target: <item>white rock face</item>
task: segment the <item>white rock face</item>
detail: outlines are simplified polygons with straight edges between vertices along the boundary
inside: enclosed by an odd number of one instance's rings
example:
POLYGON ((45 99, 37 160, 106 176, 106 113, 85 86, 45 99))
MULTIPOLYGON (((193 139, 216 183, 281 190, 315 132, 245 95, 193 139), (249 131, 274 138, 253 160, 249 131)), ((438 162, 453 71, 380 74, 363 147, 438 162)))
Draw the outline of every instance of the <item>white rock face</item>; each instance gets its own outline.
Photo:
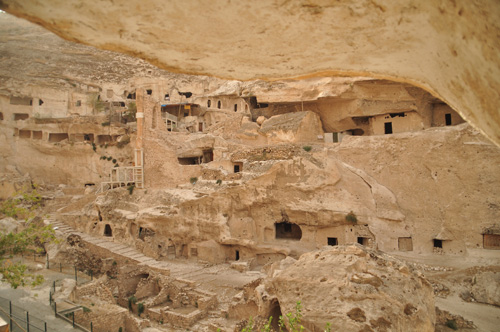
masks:
POLYGON ((302 255, 297 262, 287 267, 275 276, 271 282, 283 313, 295 312, 296 301, 301 301, 303 317, 302 324, 310 331, 322 330, 329 321, 332 325, 332 331, 434 331, 435 317, 434 299, 432 287, 424 278, 411 271, 408 266, 396 259, 376 251, 357 245, 328 247, 302 255))

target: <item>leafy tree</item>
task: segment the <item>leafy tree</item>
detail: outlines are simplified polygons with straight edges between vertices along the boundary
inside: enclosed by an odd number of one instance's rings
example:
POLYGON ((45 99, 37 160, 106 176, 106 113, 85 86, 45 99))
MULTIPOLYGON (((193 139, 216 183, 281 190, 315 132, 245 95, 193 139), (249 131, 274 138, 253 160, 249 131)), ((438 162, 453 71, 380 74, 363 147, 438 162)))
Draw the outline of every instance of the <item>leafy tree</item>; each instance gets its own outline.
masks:
POLYGON ((44 246, 48 243, 56 241, 55 233, 50 225, 44 225, 42 220, 36 216, 36 211, 40 206, 42 200, 41 195, 37 192, 35 184, 30 189, 23 192, 18 192, 3 202, 0 207, 0 214, 15 218, 25 218, 25 223, 21 230, 15 232, 5 233, 0 230, 0 273, 5 281, 9 283, 14 288, 21 286, 29 285, 36 286, 44 282, 43 276, 28 273, 26 265, 12 261, 13 255, 31 252, 45 252, 44 246))

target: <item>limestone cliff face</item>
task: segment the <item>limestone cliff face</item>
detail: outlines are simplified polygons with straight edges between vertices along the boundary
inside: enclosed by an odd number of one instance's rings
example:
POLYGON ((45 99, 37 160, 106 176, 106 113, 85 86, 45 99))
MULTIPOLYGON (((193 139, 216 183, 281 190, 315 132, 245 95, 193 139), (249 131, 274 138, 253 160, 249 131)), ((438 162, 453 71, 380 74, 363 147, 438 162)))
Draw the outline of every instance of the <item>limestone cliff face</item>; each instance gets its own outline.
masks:
POLYGON ((181 4, 151 0, 127 2, 127 5, 94 1, 76 4, 62 1, 4 0, 1 8, 15 15, 29 19, 70 40, 141 57, 170 71, 201 74, 245 80, 259 78, 270 79, 303 76, 328 76, 337 74, 395 79, 420 86, 446 102, 498 144, 500 140, 500 117, 498 113, 500 76, 499 40, 498 40, 500 8, 497 0, 469 1, 437 1, 386 0, 372 1, 344 0, 333 3, 322 1, 302 1, 270 2, 266 0, 255 1, 242 5, 238 2, 209 4, 200 0, 185 1, 181 4))
MULTIPOLYGON (((465 124, 450 128, 442 128, 385 137, 351 137, 338 145, 314 149, 309 153, 298 147, 290 154, 270 150, 263 159, 248 162, 246 171, 241 179, 225 180, 218 184, 216 178, 208 179, 201 177, 193 184, 181 185, 174 189, 148 190, 148 194, 139 192, 129 195, 125 190, 107 193, 96 202, 103 220, 93 232, 99 234, 106 223, 111 223, 124 237, 123 241, 143 243, 136 233, 138 227, 150 229, 153 233, 148 241, 141 244, 157 255, 163 255, 156 245, 163 247, 176 246, 179 255, 189 256, 188 248, 195 248, 205 241, 216 239, 220 254, 216 260, 231 259, 234 250, 239 250, 242 259, 258 259, 266 255, 282 254, 296 256, 331 243, 342 244, 357 242, 386 251, 412 250, 418 253, 432 253, 434 239, 442 240, 442 251, 449 254, 467 255, 482 247, 482 229, 493 226, 500 216, 497 166, 500 161, 499 149, 487 141, 469 126, 465 124), (298 225, 300 234, 280 237, 280 224, 298 225), (345 216, 351 211, 355 211, 357 222, 348 221, 345 216)), ((94 209, 91 205, 85 221, 95 218, 94 209)))

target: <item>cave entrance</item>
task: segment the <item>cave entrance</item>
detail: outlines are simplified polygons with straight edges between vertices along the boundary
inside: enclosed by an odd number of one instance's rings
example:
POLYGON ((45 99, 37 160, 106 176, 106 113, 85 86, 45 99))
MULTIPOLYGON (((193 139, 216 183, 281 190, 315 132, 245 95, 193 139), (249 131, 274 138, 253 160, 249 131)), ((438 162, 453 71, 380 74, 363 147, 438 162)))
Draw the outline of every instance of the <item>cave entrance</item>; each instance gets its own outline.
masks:
POLYGON ((83 137, 84 141, 93 142, 94 142, 94 135, 92 134, 84 134, 83 137))
POLYGON ((152 230, 147 228, 139 227, 139 236, 138 234, 139 239, 143 240, 148 236, 153 237, 155 234, 156 233, 152 230))
POLYGON ((393 133, 392 122, 385 122, 384 125, 384 133, 387 134, 391 134, 393 133))
POLYGON ((108 224, 106 224, 105 227, 104 232, 104 236, 109 237, 113 236, 112 235, 112 230, 110 225, 108 224))
POLYGON ((208 150, 204 150, 203 152, 203 156, 202 161, 203 163, 207 163, 212 162, 214 158, 214 154, 212 149, 208 150))
POLYGON ((41 140, 43 136, 43 135, 42 131, 33 131, 32 134, 33 134, 32 138, 35 139, 41 140))
POLYGON ((286 222, 281 222, 279 223, 275 223, 275 238, 278 239, 283 239, 300 240, 302 236, 302 232, 300 226, 297 225, 292 223, 286 222))
POLYGON ((399 251, 413 251, 412 238, 410 237, 399 237, 398 240, 398 245, 399 251))
POLYGON ((201 159, 203 158, 200 156, 196 156, 198 157, 190 157, 182 158, 178 158, 178 161, 180 165, 196 165, 201 164, 200 158, 201 159))
POLYGON ((66 133, 50 133, 49 136, 49 142, 60 142, 64 140, 69 139, 68 134, 66 133))
POLYGON ((27 139, 31 138, 31 131, 29 130, 19 130, 19 137, 22 138, 27 138, 27 139))
POLYGON ((334 237, 329 237, 328 236, 327 241, 328 246, 337 246, 338 244, 338 239, 334 237))
POLYGON ((23 113, 14 113, 14 121, 23 120, 25 120, 29 118, 29 114, 23 113))
POLYGON ((279 318, 282 317, 282 314, 279 302, 277 300, 272 303, 271 308, 269 315, 269 317, 272 317, 272 320, 271 325, 275 332, 280 330, 279 322, 279 318))
POLYGON ((363 246, 367 246, 369 245, 369 241, 370 239, 366 237, 357 237, 357 243, 363 245, 363 246))

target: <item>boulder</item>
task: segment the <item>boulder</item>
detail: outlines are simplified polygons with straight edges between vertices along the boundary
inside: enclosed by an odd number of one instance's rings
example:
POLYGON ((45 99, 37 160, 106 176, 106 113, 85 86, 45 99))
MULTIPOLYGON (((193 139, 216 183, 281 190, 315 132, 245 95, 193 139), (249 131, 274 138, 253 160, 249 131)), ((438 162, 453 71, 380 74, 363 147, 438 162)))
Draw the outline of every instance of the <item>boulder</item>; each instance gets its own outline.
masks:
POLYGON ((402 262, 385 254, 356 244, 348 246, 325 247, 320 250, 304 254, 293 264, 276 274, 271 282, 283 314, 295 312, 296 302, 301 301, 303 315, 301 324, 308 330, 315 331, 324 329, 327 322, 331 323, 331 331, 434 331, 435 311, 433 291, 430 283, 421 276, 411 271, 409 267, 402 262))

